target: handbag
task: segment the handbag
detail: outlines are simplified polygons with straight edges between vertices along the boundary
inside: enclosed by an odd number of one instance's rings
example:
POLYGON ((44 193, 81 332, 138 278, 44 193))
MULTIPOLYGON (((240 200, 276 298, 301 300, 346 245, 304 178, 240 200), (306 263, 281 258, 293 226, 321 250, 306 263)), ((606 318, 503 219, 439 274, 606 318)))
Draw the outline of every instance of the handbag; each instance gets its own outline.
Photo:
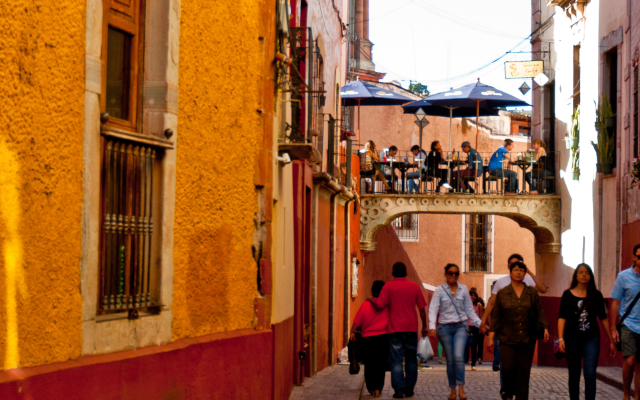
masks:
POLYGON ((616 342, 616 347, 618 351, 622 351, 622 331, 621 333, 623 321, 628 317, 626 316, 628 316, 640 297, 640 292, 638 292, 638 293, 621 319, 617 325, 616 326, 620 341, 616 342))
POLYGON ((462 323, 463 323, 468 336, 472 336, 472 334, 470 331, 468 323, 465 323, 460 314, 451 295, 448 292, 447 293, 443 283, 442 287, 445 292, 451 300, 452 304, 462 323))
POLYGON ((359 340, 355 341, 349 340, 348 344, 349 366, 349 373, 352 375, 358 374, 360 370, 360 365, 357 359, 357 352, 360 344, 359 340))
MULTIPOLYGON (((529 329, 530 337, 536 341, 544 337, 544 332, 545 328, 541 324, 539 320, 539 315, 537 311, 534 307, 535 306, 533 296, 531 292, 529 292, 531 298, 531 302, 532 306, 529 311, 529 329)), ((531 288, 527 287, 525 288, 528 290, 531 288)))

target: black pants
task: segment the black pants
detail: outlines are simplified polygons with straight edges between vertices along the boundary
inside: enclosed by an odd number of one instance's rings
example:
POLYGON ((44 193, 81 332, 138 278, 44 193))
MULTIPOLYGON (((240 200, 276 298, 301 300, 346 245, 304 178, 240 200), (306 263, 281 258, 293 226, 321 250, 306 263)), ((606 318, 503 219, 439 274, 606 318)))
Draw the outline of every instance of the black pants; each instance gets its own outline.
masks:
MULTIPOLYGON (((465 351, 465 363, 469 361, 469 352, 471 352, 471 356, 472 366, 476 366, 476 364, 478 357, 477 348, 478 350, 478 343, 480 339, 480 333, 479 328, 474 326, 470 326, 470 336, 468 341, 467 348, 465 351)), ((481 357, 482 352, 479 356, 481 357)))
POLYGON ((389 358, 389 340, 387 335, 377 335, 362 338, 362 347, 365 365, 364 376, 367 390, 371 392, 378 390, 382 391, 385 379, 385 373, 389 358))
POLYGON ((535 342, 532 344, 525 344, 511 345, 500 342, 501 366, 501 371, 503 379, 504 390, 508 398, 515 396, 517 400, 528 400, 529 394, 529 385, 531 369, 535 347, 535 342))
POLYGON ((479 333, 478 337, 478 341, 476 342, 477 348, 477 355, 478 359, 482 360, 483 356, 483 351, 484 341, 485 335, 479 333))

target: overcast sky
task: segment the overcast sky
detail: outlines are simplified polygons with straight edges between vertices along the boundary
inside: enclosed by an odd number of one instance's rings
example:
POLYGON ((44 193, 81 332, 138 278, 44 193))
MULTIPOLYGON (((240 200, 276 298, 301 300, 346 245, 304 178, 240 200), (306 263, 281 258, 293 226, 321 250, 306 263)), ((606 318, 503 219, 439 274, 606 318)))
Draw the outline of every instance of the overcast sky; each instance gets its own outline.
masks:
POLYGON ((416 80, 428 86, 429 91, 433 94, 474 82, 479 78, 483 82, 531 103, 531 91, 523 97, 518 89, 525 80, 531 88, 532 79, 505 79, 504 61, 531 60, 531 53, 512 54, 476 72, 470 72, 490 63, 508 51, 530 51, 531 47, 527 38, 531 32, 531 0, 448 0, 444 1, 428 0, 370 0, 370 40, 374 43, 373 58, 377 71, 388 73, 384 81, 399 80, 406 89, 410 80, 416 80), (447 54, 450 47, 450 58, 447 54))

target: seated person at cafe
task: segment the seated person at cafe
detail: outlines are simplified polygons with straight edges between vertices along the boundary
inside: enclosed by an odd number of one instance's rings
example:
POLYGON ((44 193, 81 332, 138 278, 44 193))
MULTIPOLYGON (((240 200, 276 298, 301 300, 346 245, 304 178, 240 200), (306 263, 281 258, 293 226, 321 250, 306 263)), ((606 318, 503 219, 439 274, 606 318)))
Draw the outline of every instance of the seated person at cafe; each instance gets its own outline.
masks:
POLYGON ((386 179, 381 169, 382 166, 380 162, 381 161, 377 153, 375 144, 372 140, 368 140, 365 145, 365 151, 364 155, 365 161, 365 168, 369 168, 370 165, 372 169, 362 169, 365 171, 375 171, 375 176, 385 182, 385 190, 390 191, 392 190, 391 186, 386 182, 386 179))
MULTIPOLYGON (((467 186, 462 178, 465 177, 470 177, 474 179, 482 175, 483 167, 482 158, 477 153, 475 149, 471 148, 470 142, 466 141, 461 144, 463 152, 467 154, 467 159, 468 169, 458 169, 455 173, 455 180, 453 184, 454 189, 466 190, 467 186)), ((475 193, 473 188, 469 188, 471 193, 475 193)))
POLYGON ((425 151, 421 149, 418 145, 415 145, 410 149, 414 156, 414 160, 413 164, 416 168, 416 172, 411 172, 406 174, 408 189, 407 193, 412 193, 416 190, 418 186, 415 180, 420 178, 421 172, 423 181, 426 177, 426 171, 425 162, 427 155, 425 151))
POLYGON ((447 166, 447 162, 444 160, 443 155, 442 149, 439 141, 434 141, 431 145, 431 150, 427 157, 427 175, 433 177, 440 178, 436 188, 436 192, 439 192, 441 187, 449 189, 453 188, 448 184, 448 169, 441 169, 440 166, 447 166))
POLYGON ((525 180, 528 184, 530 189, 530 194, 538 194, 537 187, 537 183, 540 178, 546 177, 552 175, 551 171, 546 169, 548 166, 546 150, 545 151, 546 145, 543 141, 539 139, 535 139, 533 143, 533 148, 536 152, 536 163, 532 167, 532 171, 527 172, 525 175, 525 180))
POLYGON ((506 139, 503 146, 498 149, 492 156, 489 162, 488 168, 490 176, 495 176, 503 179, 507 178, 509 183, 506 191, 505 192, 506 195, 514 195, 517 187, 517 172, 504 168, 512 163, 508 154, 513 149, 514 145, 512 139, 506 139))
MULTIPOLYGON (((381 152, 381 156, 383 163, 386 157, 388 162, 390 157, 392 159, 398 154, 398 149, 394 144, 387 149, 385 149, 381 152)), ((393 170, 391 169, 389 164, 384 164, 382 170, 387 180, 388 185, 392 187, 392 180, 393 170)))

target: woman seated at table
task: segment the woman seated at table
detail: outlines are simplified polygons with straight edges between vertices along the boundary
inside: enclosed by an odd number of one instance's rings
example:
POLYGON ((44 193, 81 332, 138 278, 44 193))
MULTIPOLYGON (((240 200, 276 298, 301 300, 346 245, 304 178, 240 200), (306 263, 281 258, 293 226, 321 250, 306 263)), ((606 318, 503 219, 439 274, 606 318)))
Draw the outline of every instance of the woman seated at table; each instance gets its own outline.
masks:
POLYGON ((530 190, 530 194, 538 194, 537 189, 537 183, 539 179, 545 177, 550 176, 553 174, 545 168, 548 166, 546 150, 545 149, 546 145, 543 141, 539 139, 535 139, 533 143, 533 147, 536 152, 536 164, 532 166, 532 171, 525 173, 525 181, 529 184, 530 190))
POLYGON ((436 188, 436 192, 439 192, 441 187, 443 186, 448 189, 452 187, 448 183, 448 169, 440 169, 439 167, 442 165, 447 166, 447 162, 443 158, 443 154, 441 146, 439 141, 433 141, 431 145, 431 150, 427 157, 427 175, 434 177, 439 178, 439 182, 436 188))
POLYGON ((382 170, 382 166, 381 161, 377 153, 375 144, 372 140, 368 140, 365 145, 365 151, 364 155, 365 159, 365 166, 371 165, 373 170, 375 170, 375 176, 385 183, 385 190, 390 191, 393 189, 387 182, 387 180, 382 170))

